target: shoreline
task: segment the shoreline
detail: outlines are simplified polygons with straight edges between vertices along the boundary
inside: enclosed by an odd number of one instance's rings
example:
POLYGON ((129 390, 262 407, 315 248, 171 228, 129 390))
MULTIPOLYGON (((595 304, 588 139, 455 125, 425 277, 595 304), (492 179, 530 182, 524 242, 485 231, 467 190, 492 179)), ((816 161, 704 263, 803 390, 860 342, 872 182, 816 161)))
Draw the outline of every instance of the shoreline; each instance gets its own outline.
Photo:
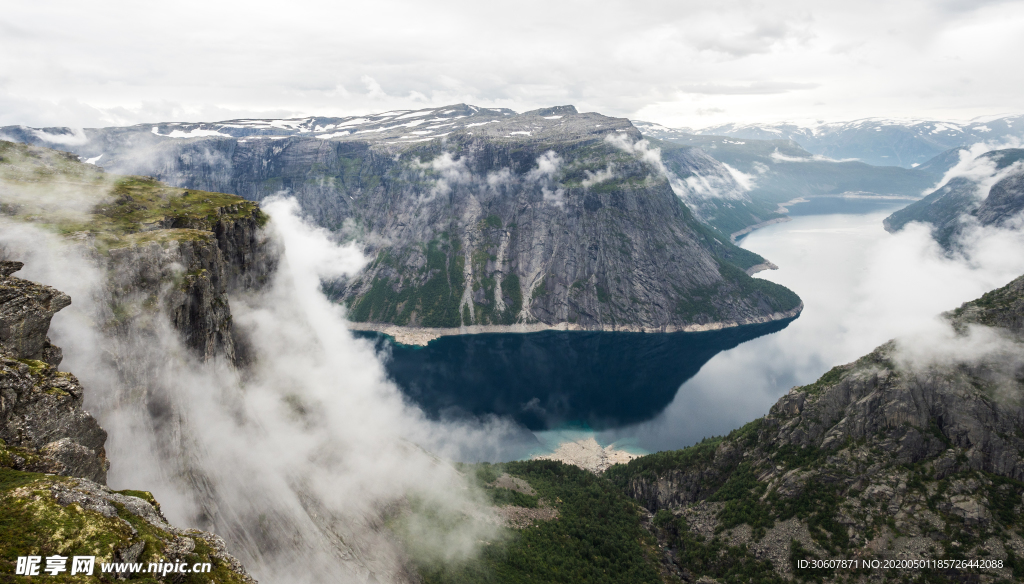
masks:
POLYGON ((571 331, 657 333, 703 332, 756 324, 762 324, 795 317, 801 313, 804 307, 802 301, 796 308, 783 312, 777 312, 770 315, 737 321, 716 322, 703 325, 695 324, 680 326, 672 325, 661 327, 652 327, 605 325, 586 327, 573 323, 566 322, 553 324, 539 323, 504 325, 473 325, 460 327, 442 328, 409 327, 385 323, 347 322, 349 330, 379 332, 393 338, 397 344, 416 346, 426 346, 429 342, 441 337, 493 333, 518 333, 522 334, 547 331, 571 331))
POLYGON ((602 474, 608 468, 616 464, 624 464, 643 455, 631 453, 617 448, 615 444, 603 447, 592 437, 563 442, 551 453, 533 456, 529 460, 552 460, 577 466, 598 475, 602 474))
POLYGON ((778 266, 771 262, 766 260, 764 263, 752 266, 746 270, 747 275, 752 276, 757 273, 762 271, 771 270, 779 270, 778 266))
MULTIPOLYGON (((731 243, 735 244, 738 239, 752 232, 757 229, 780 223, 788 222, 792 220, 789 216, 772 219, 752 225, 729 235, 731 243)), ((778 269, 777 268, 761 268, 764 269, 778 269)))

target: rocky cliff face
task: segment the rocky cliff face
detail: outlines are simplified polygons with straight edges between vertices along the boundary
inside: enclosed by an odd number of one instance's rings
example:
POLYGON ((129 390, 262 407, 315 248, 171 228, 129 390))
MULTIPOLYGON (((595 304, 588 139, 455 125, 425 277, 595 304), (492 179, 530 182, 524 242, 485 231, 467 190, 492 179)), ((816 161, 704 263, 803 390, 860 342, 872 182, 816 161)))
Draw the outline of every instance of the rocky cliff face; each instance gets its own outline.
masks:
MULTIPOLYGON (((374 260, 358 281, 334 283, 334 296, 350 306, 354 320, 428 327, 529 324, 564 325, 587 329, 669 331, 758 322, 792 316, 800 310, 799 298, 770 282, 753 281, 742 272, 766 261, 731 244, 727 235, 710 229, 693 216, 695 211, 709 221, 721 215, 742 226, 761 217, 733 212, 731 198, 742 191, 723 165, 698 151, 675 147, 666 156, 645 142, 628 120, 579 113, 570 105, 520 114, 461 105, 432 110, 393 112, 361 118, 232 121, 215 124, 175 124, 87 131, 88 141, 74 150, 114 171, 151 174, 176 185, 235 193, 253 201, 286 191, 320 224, 362 243, 374 260)), ((8 128, 6 133, 31 142, 42 142, 48 133, 8 128)))
POLYGON ((11 275, 23 266, 20 262, 0 261, 0 368, 0 446, 4 462, 14 469, 81 477, 104 483, 109 466, 104 449, 106 433, 91 415, 82 408, 83 392, 81 385, 73 375, 56 369, 61 360, 61 350, 50 343, 47 334, 52 316, 72 302, 67 295, 52 288, 17 278, 11 275))
MULTIPOLYGON (((56 243, 39 230, 22 240, 6 237, 27 224, 63 235, 58 251, 39 252, 39 258, 72 260, 90 265, 97 283, 83 300, 78 316, 89 323, 88 344, 76 339, 77 347, 96 351, 90 376, 106 384, 92 395, 92 408, 113 434, 105 448, 135 467, 113 467, 112 481, 145 475, 160 492, 175 520, 220 533, 253 572, 272 581, 318 581, 340 577, 358 581, 414 582, 382 518, 390 498, 377 507, 350 505, 347 497, 296 468, 352 478, 346 463, 362 454, 341 441, 331 442, 319 426, 297 441, 317 442, 317 461, 267 461, 264 446, 294 445, 298 435, 323 420, 296 419, 305 405, 294 393, 288 364, 256 359, 255 350, 235 320, 239 303, 247 304, 250 315, 281 299, 262 294, 275 275, 279 259, 278 240, 262 227, 269 221, 256 204, 233 195, 169 187, 149 177, 113 176, 51 150, 0 141, 0 240, 3 252, 33 256, 32 248, 56 243), (286 421, 271 432, 261 422, 281 423, 276 413, 253 412, 242 391, 271 395, 269 402, 287 407, 286 421), (286 375, 284 381, 253 380, 269 370, 286 375)), ((212 579, 222 582, 248 581, 221 541, 211 534, 160 527, 167 522, 128 496, 152 501, 139 491, 115 493, 91 482, 32 476, 10 483, 17 493, 7 499, 4 475, 0 477, 0 505, 9 500, 11 516, 57 517, 29 537, 14 533, 21 543, 5 547, 0 533, 0 570, 14 571, 14 557, 28 553, 79 550, 112 560, 147 561, 161 554, 170 560, 213 561, 212 579), (88 528, 106 537, 102 546, 65 536, 88 528), (77 504, 86 511, 84 518, 73 516, 77 504)), ((402 444, 418 462, 427 456, 402 444)), ((299 331, 296 342, 315 351, 299 331)))
POLYGON ((934 238, 947 249, 955 245, 959 236, 969 224, 998 227, 1012 227, 1018 225, 1021 213, 1024 209, 1024 172, 1019 161, 1024 159, 1024 149, 1005 149, 992 151, 979 156, 973 163, 975 171, 963 176, 955 175, 944 185, 920 200, 890 215, 883 222, 887 231, 896 232, 912 221, 931 224, 934 238))
MULTIPOLYGON (((934 581, 1003 582, 1024 577, 1024 539, 1020 536, 1024 472, 1024 391, 1020 326, 1024 277, 949 314, 954 326, 966 335, 969 324, 1002 327, 988 332, 1004 340, 998 350, 977 358, 947 364, 908 360, 906 349, 892 341, 856 362, 833 369, 812 385, 792 389, 767 415, 722 439, 708 440, 689 449, 646 456, 611 469, 605 473, 652 513, 652 528, 666 546, 665 563, 687 582, 706 575, 719 578, 758 574, 767 579, 789 577, 844 581, 842 570, 796 570, 795 561, 812 558, 956 558, 1001 560, 998 568, 929 571, 934 581), (702 550, 721 554, 729 562, 699 556, 702 550)), ((897 575, 898 581, 911 581, 921 573, 897 575)))
MULTIPOLYGON (((104 574, 100 566, 105 562, 142 562, 134 577, 152 563, 211 563, 209 573, 189 574, 192 581, 254 583, 218 536, 197 530, 181 530, 170 525, 150 493, 142 491, 113 491, 104 486, 109 465, 103 447, 108 435, 82 406, 84 390, 75 375, 57 370, 62 353, 46 336, 52 316, 72 301, 61 291, 11 276, 23 266, 22 262, 0 261, 0 517, 0 573, 9 578, 15 573, 19 556, 94 556, 97 567, 83 581, 98 582, 105 578, 125 578, 132 574, 123 566, 104 574)), ((155 581, 175 581, 180 574, 149 573, 155 581)))

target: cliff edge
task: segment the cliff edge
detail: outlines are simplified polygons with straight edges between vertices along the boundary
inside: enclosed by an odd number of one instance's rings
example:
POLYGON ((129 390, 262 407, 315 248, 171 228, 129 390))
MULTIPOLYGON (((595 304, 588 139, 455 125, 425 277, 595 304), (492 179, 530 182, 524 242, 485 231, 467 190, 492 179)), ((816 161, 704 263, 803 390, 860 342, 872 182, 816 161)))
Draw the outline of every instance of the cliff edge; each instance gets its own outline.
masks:
POLYGON ((182 568, 163 570, 169 564, 187 566, 189 582, 255 583, 217 535, 197 530, 181 530, 169 524, 152 495, 145 491, 113 491, 104 485, 109 464, 103 451, 107 434, 82 406, 83 389, 75 375, 57 370, 62 352, 46 338, 52 316, 72 301, 63 291, 11 276, 23 266, 22 262, 0 261, 0 579, 7 581, 12 575, 40 575, 53 559, 63 559, 62 569, 50 575, 66 574, 71 567, 66 563, 76 556, 92 557, 94 564, 75 581, 97 582, 145 575, 160 582, 181 582, 182 568), (34 568, 28 567, 25 558, 39 558, 34 568), (160 572, 152 572, 154 563, 160 566, 160 572))

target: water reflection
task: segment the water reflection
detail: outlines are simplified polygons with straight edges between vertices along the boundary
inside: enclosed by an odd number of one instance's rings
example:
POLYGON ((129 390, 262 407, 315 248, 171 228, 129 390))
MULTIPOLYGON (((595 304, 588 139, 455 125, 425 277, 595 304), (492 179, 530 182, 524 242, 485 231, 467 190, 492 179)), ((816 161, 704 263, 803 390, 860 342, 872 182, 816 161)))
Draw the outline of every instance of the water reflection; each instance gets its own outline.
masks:
POLYGON ((362 333, 377 338, 378 348, 391 353, 386 365, 389 374, 413 401, 433 417, 460 417, 493 414, 509 417, 533 431, 581 425, 598 431, 650 420, 671 403, 679 388, 717 354, 745 342, 784 329, 793 319, 783 321, 706 332, 663 334, 549 331, 526 334, 488 334, 442 337, 423 347, 397 346, 376 333, 362 333))
POLYGON ((799 318, 774 330, 736 329, 707 335, 630 335, 606 333, 546 333, 542 335, 494 335, 441 339, 425 349, 398 348, 388 368, 407 392, 433 415, 476 415, 493 413, 510 416, 534 430, 534 438, 509 446, 509 458, 523 457, 590 434, 602 445, 616 444, 638 452, 683 448, 707 436, 724 434, 764 414, 791 387, 812 382, 832 366, 853 361, 889 339, 915 330, 941 313, 1024 274, 1024 245, 989 237, 985 245, 978 244, 971 262, 944 256, 923 225, 912 226, 893 236, 883 230, 881 220, 902 205, 898 200, 864 214, 806 215, 750 233, 741 244, 776 263, 781 269, 756 275, 789 287, 800 295, 806 307, 799 318))

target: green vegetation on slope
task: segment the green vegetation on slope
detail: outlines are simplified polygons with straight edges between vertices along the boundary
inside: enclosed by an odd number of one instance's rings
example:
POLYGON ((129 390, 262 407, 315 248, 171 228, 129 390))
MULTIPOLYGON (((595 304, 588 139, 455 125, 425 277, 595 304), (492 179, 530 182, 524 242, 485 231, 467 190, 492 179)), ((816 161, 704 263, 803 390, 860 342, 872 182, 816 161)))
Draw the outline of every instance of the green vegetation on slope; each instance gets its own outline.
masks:
POLYGON ((607 481, 577 467, 551 461, 530 461, 494 465, 466 466, 473 472, 481 471, 482 481, 494 480, 503 472, 525 480, 536 490, 538 498, 558 510, 557 519, 536 522, 484 547, 481 559, 462 563, 441 564, 418 561, 418 568, 425 584, 507 583, 512 584, 540 582, 574 584, 607 583, 637 584, 661 582, 655 557, 653 537, 642 528, 637 505, 607 481))
POLYGON ((61 233, 95 237, 101 248, 118 247, 152 241, 208 239, 217 222, 253 218, 261 227, 269 220, 257 204, 233 195, 169 187, 151 177, 107 175, 94 166, 78 162, 76 156, 48 149, 0 141, 0 180, 6 184, 2 213, 51 227, 61 233))
MULTIPOLYGON (((181 546, 181 537, 153 526, 143 518, 133 514, 121 503, 111 503, 117 515, 111 518, 91 509, 84 508, 78 503, 60 504, 53 490, 74 489, 77 479, 27 472, 0 467, 0 582, 29 581, 33 579, 14 576, 17 557, 33 555, 45 557, 57 554, 69 558, 77 555, 97 557, 93 576, 61 574, 57 576, 41 575, 39 581, 56 582, 111 582, 111 575, 100 575, 100 563, 116 561, 115 553, 142 542, 143 547, 136 561, 144 564, 171 561, 167 554, 171 545, 181 546)), ((190 566, 196 563, 212 563, 212 572, 173 575, 174 582, 194 584, 213 582, 229 583, 245 581, 215 554, 215 550, 204 538, 193 532, 185 536, 195 544, 191 551, 176 557, 190 566)), ((153 504, 152 496, 147 492, 121 491, 122 495, 135 496, 153 504)), ((135 574, 133 580, 141 582, 158 582, 147 574, 135 574)))
MULTIPOLYGON (((415 317, 421 326, 432 327, 459 327, 463 321, 459 308, 464 288, 463 272, 465 261, 458 242, 453 243, 443 234, 440 238, 430 241, 425 248, 426 265, 415 275, 376 276, 373 280, 369 291, 352 302, 349 318, 357 322, 393 322, 400 325, 407 325, 415 317)), ((396 267, 400 264, 393 257, 390 250, 383 250, 371 267, 378 265, 396 267)))

